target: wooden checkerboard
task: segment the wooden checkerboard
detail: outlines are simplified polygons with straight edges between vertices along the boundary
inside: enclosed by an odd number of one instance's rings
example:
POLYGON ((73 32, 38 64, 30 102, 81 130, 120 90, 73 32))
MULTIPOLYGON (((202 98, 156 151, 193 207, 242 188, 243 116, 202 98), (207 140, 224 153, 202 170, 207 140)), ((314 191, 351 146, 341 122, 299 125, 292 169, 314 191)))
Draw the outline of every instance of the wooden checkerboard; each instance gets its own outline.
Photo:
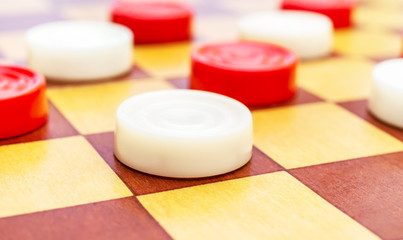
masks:
MULTIPOLYGON (((192 47, 200 42, 233 40, 237 38, 236 19, 246 13, 273 8, 274 1, 252 0, 191 0, 197 11, 194 41, 164 44, 136 46, 134 65, 130 74, 110 81, 74 84, 48 83, 47 91, 50 107, 49 123, 34 132, 18 137, 0 141, 0 239, 251 239, 403 239, 403 131, 383 124, 368 113, 367 104, 372 67, 379 61, 400 56, 403 25, 403 2, 395 0, 362 0, 354 14, 355 27, 335 32, 334 54, 325 59, 303 62, 299 65, 297 78, 299 89, 296 97, 286 103, 253 110, 255 147, 251 161, 239 170, 217 177, 181 180, 153 176, 130 169, 120 163, 113 155, 113 132, 116 107, 125 99, 139 93, 159 89, 188 88, 189 56, 192 47)), ((44 22, 65 19, 107 20, 110 1, 104 0, 15 0, 0 2, 0 63, 26 65, 26 55, 23 36, 28 27, 44 22)))

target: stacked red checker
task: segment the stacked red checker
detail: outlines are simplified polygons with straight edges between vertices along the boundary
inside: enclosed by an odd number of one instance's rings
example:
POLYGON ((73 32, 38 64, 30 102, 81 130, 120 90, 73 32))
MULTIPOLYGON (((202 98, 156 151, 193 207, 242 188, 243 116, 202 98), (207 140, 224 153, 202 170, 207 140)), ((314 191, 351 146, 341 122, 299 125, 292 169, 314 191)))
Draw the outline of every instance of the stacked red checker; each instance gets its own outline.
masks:
POLYGON ((315 12, 323 14, 329 17, 332 21, 335 28, 342 28, 351 26, 352 24, 351 18, 352 12, 355 6, 355 2, 351 0, 283 0, 282 5, 282 9, 293 10, 302 10, 315 12))
POLYGON ((259 106, 271 104, 284 101, 293 97, 296 91, 295 76, 296 68, 298 60, 296 55, 292 52, 284 48, 270 44, 246 42, 236 42, 232 43, 224 43, 205 45, 195 50, 192 54, 192 63, 191 88, 201 90, 209 91, 225 95, 233 98, 243 103, 248 106, 259 106))
POLYGON ((111 17, 111 21, 128 27, 134 34, 134 40, 136 44, 153 43, 169 42, 187 40, 191 39, 193 11, 190 6, 182 3, 172 2, 140 2, 118 1, 112 6, 111 17))
POLYGON ((7 66, 0 66, 0 110, 1 114, 0 121, 0 139, 7 138, 23 134, 33 130, 44 124, 47 120, 48 108, 45 90, 46 88, 46 83, 44 77, 41 75, 24 68, 7 66))

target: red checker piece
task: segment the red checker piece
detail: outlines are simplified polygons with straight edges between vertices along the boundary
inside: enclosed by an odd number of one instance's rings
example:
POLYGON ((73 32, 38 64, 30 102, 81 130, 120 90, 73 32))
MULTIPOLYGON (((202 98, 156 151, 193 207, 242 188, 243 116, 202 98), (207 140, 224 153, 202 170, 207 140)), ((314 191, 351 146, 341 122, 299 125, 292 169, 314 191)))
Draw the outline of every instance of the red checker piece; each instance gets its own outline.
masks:
POLYGON ((111 21, 128 27, 134 33, 134 40, 136 44, 169 42, 187 40, 191 38, 193 11, 191 7, 185 4, 176 2, 142 2, 116 1, 112 7, 111 17, 111 21))
POLYGON ((298 60, 296 55, 292 52, 284 48, 266 43, 242 42, 234 42, 232 43, 224 43, 205 45, 193 51, 192 58, 191 88, 201 90, 209 91, 225 95, 233 98, 243 103, 248 106, 255 106, 266 105, 287 100, 293 97, 296 93, 295 76, 296 68, 298 60))
POLYGON ((41 75, 24 68, 11 66, 0 66, 0 133, 0 139, 12 137, 26 133, 39 127, 46 122, 48 113, 48 107, 45 89, 46 89, 46 85, 45 78, 41 75))
POLYGON ((352 11, 356 4, 354 1, 350 0, 283 0, 282 5, 282 9, 295 10, 302 10, 315 12, 323 14, 329 17, 332 21, 335 28, 342 28, 351 26, 352 22, 351 19, 352 11))

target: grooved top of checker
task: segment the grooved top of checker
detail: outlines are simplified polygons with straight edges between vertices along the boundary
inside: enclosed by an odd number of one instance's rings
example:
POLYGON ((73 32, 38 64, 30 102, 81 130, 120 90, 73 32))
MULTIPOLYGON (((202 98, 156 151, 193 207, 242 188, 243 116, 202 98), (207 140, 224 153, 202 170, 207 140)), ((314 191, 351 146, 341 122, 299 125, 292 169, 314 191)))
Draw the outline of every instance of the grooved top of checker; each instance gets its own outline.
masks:
POLYGON ((247 42, 241 42, 237 43, 231 43, 211 44, 200 48, 193 52, 193 59, 203 63, 212 67, 221 68, 236 71, 274 71, 284 67, 288 67, 295 64, 297 60, 296 55, 284 48, 273 45, 267 44, 247 42))
POLYGON ((0 101, 2 100, 4 101, 11 98, 20 97, 34 91, 40 87, 44 87, 45 83, 43 77, 27 69, 15 67, 7 66, 0 66, 0 101))

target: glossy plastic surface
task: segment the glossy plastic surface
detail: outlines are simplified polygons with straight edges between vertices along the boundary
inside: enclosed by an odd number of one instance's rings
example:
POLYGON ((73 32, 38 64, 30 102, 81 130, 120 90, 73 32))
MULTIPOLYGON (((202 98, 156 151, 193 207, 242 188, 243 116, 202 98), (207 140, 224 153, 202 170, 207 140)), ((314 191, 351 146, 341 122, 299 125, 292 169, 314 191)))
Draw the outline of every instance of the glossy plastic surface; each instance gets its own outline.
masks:
POLYGON ((325 15, 329 17, 332 21, 335 28, 343 28, 348 27, 352 25, 351 15, 353 10, 356 5, 354 1, 348 0, 329 0, 325 1, 321 0, 283 0, 282 5, 282 9, 293 10, 299 10, 310 11, 320 13, 325 15))
POLYGON ((111 17, 111 21, 125 26, 132 30, 136 44, 149 43, 154 43, 178 41, 187 40, 191 39, 191 34, 193 11, 188 5, 182 3, 168 2, 140 2, 118 1, 112 6, 111 17))
POLYGON ((43 76, 24 68, 11 66, 0 66, 0 135, 0 139, 14 137, 31 131, 43 125, 47 121, 48 108, 45 90, 46 86, 45 80, 43 76))
POLYGON ((195 50, 192 54, 192 63, 191 88, 219 93, 233 98, 243 103, 248 106, 255 106, 266 105, 279 102, 284 101, 293 97, 296 91, 295 80, 295 72, 298 60, 295 54, 284 48, 273 45, 261 43, 240 42, 206 45, 195 50))

